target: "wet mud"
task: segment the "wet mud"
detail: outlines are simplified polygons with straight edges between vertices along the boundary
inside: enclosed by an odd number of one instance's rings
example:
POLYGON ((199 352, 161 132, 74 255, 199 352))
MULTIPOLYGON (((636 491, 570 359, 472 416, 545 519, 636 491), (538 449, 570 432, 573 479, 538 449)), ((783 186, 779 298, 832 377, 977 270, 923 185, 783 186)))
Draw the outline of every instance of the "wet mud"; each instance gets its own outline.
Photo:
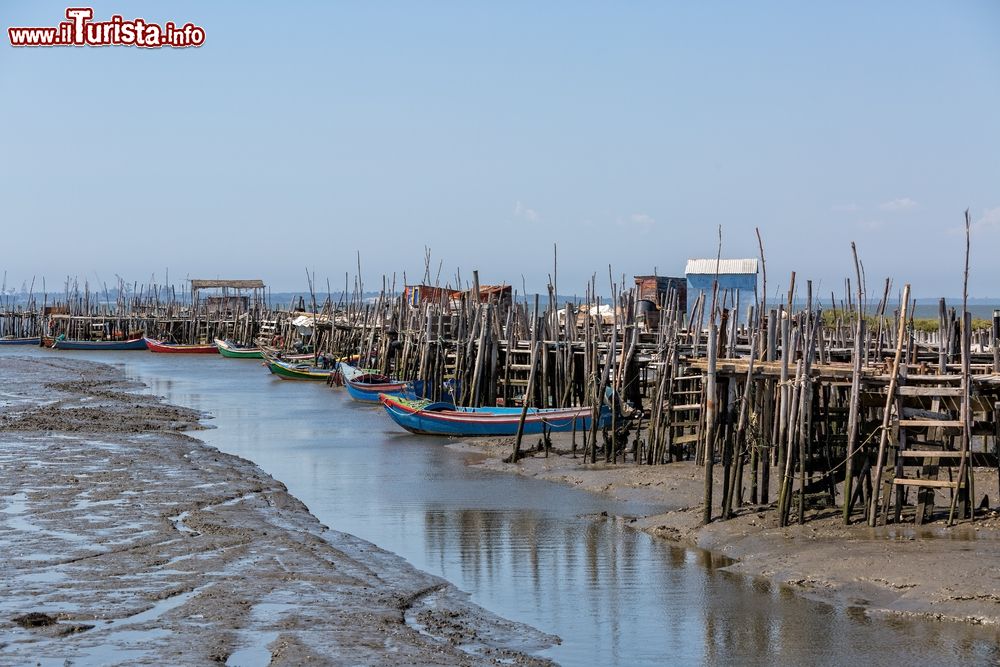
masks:
POLYGON ((280 483, 246 460, 219 452, 179 430, 196 430, 205 416, 138 393, 114 367, 69 359, 44 360, 6 357, 0 361, 0 631, 0 664, 220 664, 237 665, 360 664, 549 664, 532 654, 559 641, 530 627, 502 619, 474 605, 455 587, 356 537, 326 528, 280 483))

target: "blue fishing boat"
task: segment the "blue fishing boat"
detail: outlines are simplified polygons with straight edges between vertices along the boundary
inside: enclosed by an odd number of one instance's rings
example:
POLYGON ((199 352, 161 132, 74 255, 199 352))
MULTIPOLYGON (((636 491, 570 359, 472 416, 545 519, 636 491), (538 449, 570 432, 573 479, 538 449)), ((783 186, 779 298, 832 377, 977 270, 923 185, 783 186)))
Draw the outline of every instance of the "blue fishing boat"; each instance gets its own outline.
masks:
POLYGON ((41 337, 26 337, 22 338, 12 337, 0 338, 0 346, 9 345, 41 345, 41 337))
POLYGON ((371 372, 364 372, 348 364, 341 362, 338 366, 349 394, 353 399, 361 402, 378 403, 380 394, 403 397, 414 398, 423 395, 425 386, 423 381, 404 381, 394 380, 384 375, 371 372))
MULTIPOLYGON (((396 396, 382 395, 380 400, 390 418, 407 431, 420 434, 456 436, 511 436, 516 435, 522 412, 520 407, 457 407, 452 403, 409 399, 396 396)), ((545 431, 551 432, 586 431, 591 428, 594 413, 590 407, 574 407, 570 408, 528 409, 524 420, 523 433, 527 435, 541 434, 545 431)), ((607 406, 601 406, 598 426, 602 428, 610 423, 611 413, 607 406)))
POLYGON ((119 341, 96 341, 74 340, 65 339, 57 337, 52 344, 53 349, 72 350, 99 350, 110 351, 115 350, 119 351, 124 350, 145 350, 146 346, 145 339, 141 337, 134 339, 119 341))

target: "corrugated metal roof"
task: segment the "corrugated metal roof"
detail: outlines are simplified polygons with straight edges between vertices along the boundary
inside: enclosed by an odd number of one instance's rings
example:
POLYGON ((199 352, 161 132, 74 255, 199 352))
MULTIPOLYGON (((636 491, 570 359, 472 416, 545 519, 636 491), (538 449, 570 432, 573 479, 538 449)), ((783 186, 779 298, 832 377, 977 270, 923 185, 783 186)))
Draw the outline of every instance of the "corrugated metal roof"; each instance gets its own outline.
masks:
POLYGON ((263 289, 265 286, 262 280, 215 280, 191 279, 191 289, 229 288, 238 289, 263 289))
POLYGON ((684 274, 708 274, 713 275, 717 273, 722 274, 756 274, 758 270, 758 259, 720 259, 711 258, 709 259, 688 259, 684 274))

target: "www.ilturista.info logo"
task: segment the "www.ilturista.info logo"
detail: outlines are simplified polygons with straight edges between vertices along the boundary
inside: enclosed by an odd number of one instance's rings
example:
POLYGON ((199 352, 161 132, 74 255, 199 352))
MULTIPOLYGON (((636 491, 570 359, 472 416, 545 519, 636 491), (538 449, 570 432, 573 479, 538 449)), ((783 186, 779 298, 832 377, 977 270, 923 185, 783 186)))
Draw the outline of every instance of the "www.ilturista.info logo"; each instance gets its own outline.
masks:
POLYGON ((66 8, 65 15, 67 19, 55 27, 8 27, 8 34, 11 45, 15 47, 94 46, 134 46, 146 48, 172 48, 199 47, 205 42, 206 34, 202 27, 189 23, 179 27, 173 22, 167 22, 162 26, 155 23, 147 23, 142 17, 126 21, 121 15, 113 15, 109 21, 92 22, 94 13, 92 8, 66 8))

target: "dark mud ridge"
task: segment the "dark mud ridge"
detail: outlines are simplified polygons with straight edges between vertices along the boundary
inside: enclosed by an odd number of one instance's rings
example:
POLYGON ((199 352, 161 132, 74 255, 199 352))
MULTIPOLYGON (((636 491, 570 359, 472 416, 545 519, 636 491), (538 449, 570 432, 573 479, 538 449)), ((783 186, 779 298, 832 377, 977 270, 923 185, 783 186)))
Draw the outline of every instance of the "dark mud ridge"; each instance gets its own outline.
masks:
POLYGON ((111 366, 66 359, 47 360, 3 357, 0 366, 0 664, 227 664, 231 665, 366 664, 548 664, 533 655, 559 639, 497 617, 472 604, 451 585, 356 537, 327 529, 286 488, 249 461, 226 455, 177 430, 198 428, 199 414, 140 394, 111 366))

